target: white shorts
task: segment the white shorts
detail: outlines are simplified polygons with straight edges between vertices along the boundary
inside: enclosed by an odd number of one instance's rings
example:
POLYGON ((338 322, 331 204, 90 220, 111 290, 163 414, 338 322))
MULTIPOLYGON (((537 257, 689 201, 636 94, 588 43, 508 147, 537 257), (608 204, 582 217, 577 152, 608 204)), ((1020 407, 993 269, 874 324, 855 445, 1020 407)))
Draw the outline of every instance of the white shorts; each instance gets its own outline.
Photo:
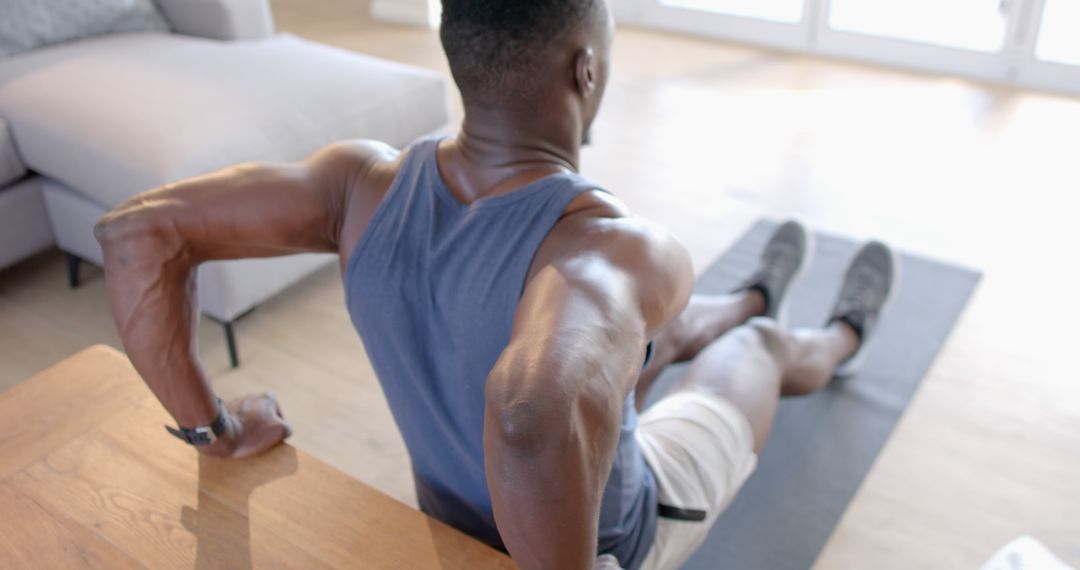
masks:
POLYGON ((642 570, 676 570, 703 544, 711 528, 756 467, 758 458, 753 449, 753 435, 751 425, 743 413, 731 403, 721 397, 695 392, 678 392, 659 401, 641 414, 636 436, 645 459, 655 474, 658 487, 658 503, 667 507, 696 512, 703 520, 678 520, 661 516, 658 520, 656 538, 642 566, 642 570))

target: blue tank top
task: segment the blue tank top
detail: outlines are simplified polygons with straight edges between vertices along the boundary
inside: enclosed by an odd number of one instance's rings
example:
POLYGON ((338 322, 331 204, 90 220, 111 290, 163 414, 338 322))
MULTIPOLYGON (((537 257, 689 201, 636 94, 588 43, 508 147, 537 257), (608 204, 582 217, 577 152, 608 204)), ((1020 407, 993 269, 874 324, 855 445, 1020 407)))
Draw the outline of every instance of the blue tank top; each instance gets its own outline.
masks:
MULTIPOLYGON (((510 193, 463 204, 451 193, 439 174, 436 155, 439 140, 423 139, 406 151, 400 170, 349 260, 344 277, 347 307, 383 389, 411 457, 419 505, 424 512, 502 550, 484 470, 483 427, 486 379, 510 339, 512 322, 535 252, 574 197, 598 188, 576 174, 554 174, 510 193)), ((637 569, 654 540, 657 514, 655 477, 645 463, 634 436, 637 419, 632 393, 625 403, 621 436, 602 501, 598 553, 613 553, 626 569, 637 569)))

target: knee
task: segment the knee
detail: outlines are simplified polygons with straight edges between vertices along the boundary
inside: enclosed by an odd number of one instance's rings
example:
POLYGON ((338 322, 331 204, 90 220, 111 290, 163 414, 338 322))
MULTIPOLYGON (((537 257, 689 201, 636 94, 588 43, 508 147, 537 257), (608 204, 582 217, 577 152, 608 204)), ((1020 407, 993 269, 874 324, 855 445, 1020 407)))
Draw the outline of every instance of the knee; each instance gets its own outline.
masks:
POLYGON ((755 317, 746 322, 745 328, 749 329, 766 341, 770 341, 779 340, 787 334, 783 328, 775 319, 768 317, 755 317))
POLYGON ((757 317, 752 319, 735 331, 739 334, 741 339, 745 342, 756 344, 769 353, 775 358, 785 360, 789 358, 791 350, 791 334, 774 319, 766 317, 757 317))

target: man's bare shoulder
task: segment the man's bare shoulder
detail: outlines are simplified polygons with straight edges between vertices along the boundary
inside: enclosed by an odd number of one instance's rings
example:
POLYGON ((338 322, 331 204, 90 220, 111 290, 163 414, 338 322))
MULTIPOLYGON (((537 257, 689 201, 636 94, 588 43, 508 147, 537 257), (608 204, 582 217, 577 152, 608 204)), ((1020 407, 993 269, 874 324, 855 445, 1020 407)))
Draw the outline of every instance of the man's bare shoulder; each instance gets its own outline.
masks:
POLYGON ((603 253, 609 256, 614 255, 629 264, 639 261, 647 262, 665 254, 677 253, 685 249, 679 240, 665 227, 632 211, 626 204, 613 195, 605 192, 594 191, 584 193, 572 202, 553 231, 566 234, 572 244, 566 253, 603 253))
POLYGON ((568 270, 572 267, 589 269, 596 261, 631 278, 637 285, 639 295, 653 317, 650 321, 666 321, 681 310, 691 290, 694 276, 689 254, 682 242, 668 229, 653 221, 632 212, 628 206, 611 194, 595 191, 580 195, 568 208, 552 233, 553 250, 548 253, 553 264, 562 265, 568 270))
POLYGON ((377 175, 386 170, 395 169, 400 159, 401 151, 385 143, 371 140, 356 139, 343 141, 326 146, 308 160, 319 165, 321 171, 326 175, 337 178, 346 178, 354 182, 364 180, 370 175, 377 175))
POLYGON ((336 232, 339 237, 339 253, 343 259, 348 259, 355 245, 396 176, 404 153, 390 145, 378 141, 357 139, 339 142, 326 147, 311 158, 320 164, 320 183, 325 187, 333 190, 334 208, 340 212, 336 232))

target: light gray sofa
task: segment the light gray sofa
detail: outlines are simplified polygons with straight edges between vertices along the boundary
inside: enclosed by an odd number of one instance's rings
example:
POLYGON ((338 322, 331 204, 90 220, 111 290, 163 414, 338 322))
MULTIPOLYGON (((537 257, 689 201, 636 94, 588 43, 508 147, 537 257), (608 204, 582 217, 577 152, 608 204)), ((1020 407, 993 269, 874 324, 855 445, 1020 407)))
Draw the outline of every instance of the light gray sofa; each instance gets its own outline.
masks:
MULTIPOLYGON (((79 259, 100 264, 101 255, 91 227, 108 210, 141 191, 240 162, 298 160, 325 145, 342 139, 373 138, 399 146, 443 126, 447 120, 446 86, 440 75, 306 41, 289 35, 274 35, 268 0, 156 0, 174 32, 106 35, 34 50, 0 59, 0 269, 55 244, 69 254, 72 285, 77 284, 79 259)), ((326 255, 299 255, 286 258, 209 263, 198 270, 202 312, 225 324, 233 362, 237 362, 231 323, 251 309, 334 259, 326 255)))

